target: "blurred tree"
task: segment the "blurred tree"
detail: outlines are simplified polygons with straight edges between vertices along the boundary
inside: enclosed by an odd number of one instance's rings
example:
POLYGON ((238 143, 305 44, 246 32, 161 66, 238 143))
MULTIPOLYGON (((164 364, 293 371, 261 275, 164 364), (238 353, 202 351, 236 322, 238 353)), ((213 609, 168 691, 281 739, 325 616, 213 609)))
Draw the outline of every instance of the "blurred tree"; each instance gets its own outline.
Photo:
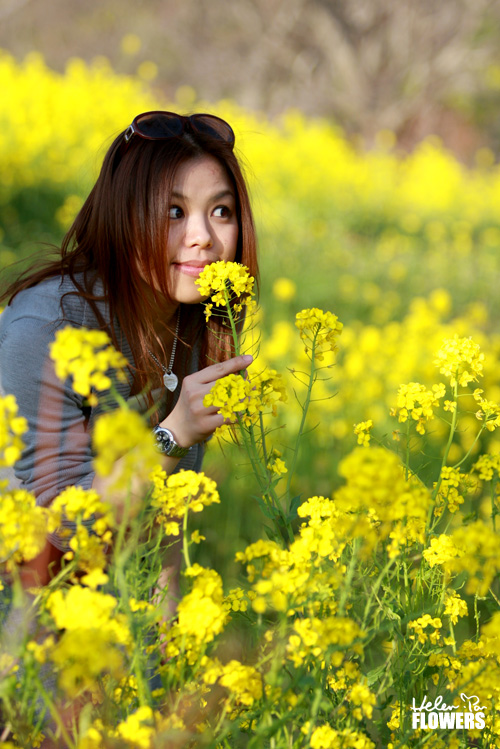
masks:
POLYGON ((106 55, 118 72, 138 73, 148 80, 154 78, 165 95, 172 98, 179 86, 192 86, 200 97, 212 100, 230 96, 246 107, 264 110, 272 116, 294 105, 309 114, 332 116, 349 132, 360 133, 370 142, 382 128, 395 131, 401 144, 409 146, 430 132, 438 132, 449 146, 467 156, 489 141, 494 142, 500 83, 499 64, 500 3, 496 0, 357 0, 123 0, 71 0, 0 0, 0 46, 21 57, 33 49, 41 51, 50 65, 62 70, 68 57, 106 55))

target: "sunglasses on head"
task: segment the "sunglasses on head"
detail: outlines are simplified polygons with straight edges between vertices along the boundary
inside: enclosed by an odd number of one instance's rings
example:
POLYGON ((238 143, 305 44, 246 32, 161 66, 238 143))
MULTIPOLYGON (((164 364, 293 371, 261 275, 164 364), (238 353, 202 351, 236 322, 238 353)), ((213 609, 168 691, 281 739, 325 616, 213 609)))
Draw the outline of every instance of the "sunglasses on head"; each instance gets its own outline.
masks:
POLYGON ((161 140, 181 136, 185 131, 210 137, 224 142, 233 147, 235 140, 234 132, 228 123, 215 115, 207 114, 194 114, 186 117, 170 111, 152 111, 137 115, 125 132, 122 146, 126 149, 134 134, 146 140, 161 140))

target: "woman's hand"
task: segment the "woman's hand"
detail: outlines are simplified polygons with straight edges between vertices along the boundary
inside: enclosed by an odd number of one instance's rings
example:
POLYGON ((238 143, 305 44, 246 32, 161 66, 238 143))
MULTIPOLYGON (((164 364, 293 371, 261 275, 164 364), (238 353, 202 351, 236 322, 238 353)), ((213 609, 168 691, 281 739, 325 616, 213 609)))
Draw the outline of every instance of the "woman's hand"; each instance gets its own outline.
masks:
POLYGON ((203 441, 213 434, 216 428, 221 426, 224 422, 224 417, 217 413, 217 407, 207 407, 203 406, 203 400, 217 380, 229 374, 235 373, 247 368, 254 358, 249 355, 242 355, 223 362, 214 364, 184 378, 179 398, 173 410, 160 425, 171 430, 178 444, 183 447, 190 447, 195 444, 203 441))

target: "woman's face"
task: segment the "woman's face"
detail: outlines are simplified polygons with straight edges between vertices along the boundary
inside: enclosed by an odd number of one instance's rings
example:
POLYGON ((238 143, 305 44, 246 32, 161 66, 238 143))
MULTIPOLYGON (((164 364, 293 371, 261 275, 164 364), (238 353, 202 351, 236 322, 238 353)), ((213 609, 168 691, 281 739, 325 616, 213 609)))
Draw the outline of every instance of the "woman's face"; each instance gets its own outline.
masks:
POLYGON ((239 228, 236 212, 236 200, 234 188, 223 166, 212 156, 206 155, 187 161, 179 167, 174 180, 171 204, 169 208, 169 227, 167 248, 169 273, 169 290, 173 301, 186 304, 199 303, 202 299, 194 282, 205 265, 221 260, 233 262, 236 256, 239 228))

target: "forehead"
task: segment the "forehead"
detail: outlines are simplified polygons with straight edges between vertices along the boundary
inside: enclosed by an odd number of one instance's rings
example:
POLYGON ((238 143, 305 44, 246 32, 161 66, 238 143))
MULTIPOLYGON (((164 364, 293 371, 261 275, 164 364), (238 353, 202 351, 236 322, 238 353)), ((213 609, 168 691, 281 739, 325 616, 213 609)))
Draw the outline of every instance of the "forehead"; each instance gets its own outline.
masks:
POLYGON ((218 192, 222 189, 229 190, 234 194, 234 190, 232 182, 225 168, 215 157, 208 155, 192 158, 180 165, 175 174, 173 182, 173 192, 183 194, 187 194, 193 191, 203 191, 209 192, 213 190, 218 192))

